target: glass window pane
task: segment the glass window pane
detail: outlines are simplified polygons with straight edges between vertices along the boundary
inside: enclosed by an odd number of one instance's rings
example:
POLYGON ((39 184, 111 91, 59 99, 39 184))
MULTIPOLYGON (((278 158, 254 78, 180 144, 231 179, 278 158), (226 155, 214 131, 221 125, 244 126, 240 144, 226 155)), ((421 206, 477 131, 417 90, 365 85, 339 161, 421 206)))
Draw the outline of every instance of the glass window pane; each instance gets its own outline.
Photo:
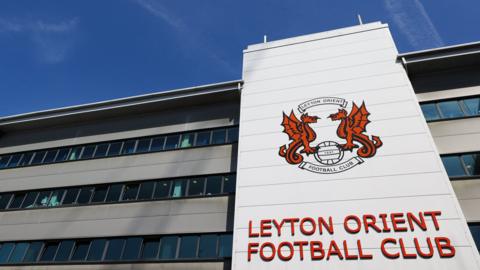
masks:
POLYGON ((109 240, 108 249, 105 258, 105 260, 118 260, 121 258, 123 247, 125 243, 125 239, 111 239, 113 240, 109 240))
POLYGON ((89 261, 98 261, 102 260, 103 255, 106 243, 106 239, 96 239, 94 240, 93 240, 90 246, 90 248, 87 259, 89 261))
POLYGON ((177 241, 178 237, 176 236, 167 236, 169 237, 165 237, 161 238, 160 247, 160 251, 159 258, 162 259, 172 259, 176 257, 177 241))
POLYGON ((40 192, 38 197, 37 198, 35 205, 37 207, 44 207, 48 205, 49 200, 51 193, 51 191, 43 191, 41 192, 40 192))
POLYGON ((16 167, 17 167, 17 166, 21 159, 22 155, 23 154, 15 154, 17 155, 13 155, 10 160, 7 167, 9 168, 16 167))
POLYGON ((222 177, 223 176, 208 176, 207 179, 206 194, 208 195, 212 195, 219 194, 221 193, 222 177))
POLYGON ((226 130, 224 129, 217 129, 219 130, 214 130, 212 136, 212 144, 221 144, 225 143, 226 135, 226 130))
POLYGON ((148 152, 150 148, 150 144, 151 140, 150 138, 146 139, 143 139, 139 140, 137 145, 136 152, 139 153, 148 152))
POLYGON ((92 198, 91 202, 94 203, 104 202, 105 199, 107 194, 108 188, 108 186, 96 186, 94 190, 94 194, 92 198))
POLYGON ((446 156, 441 158, 444 165, 448 175, 451 177, 458 176, 465 176, 466 174, 458 156, 446 156))
POLYGON ((62 203, 64 205, 73 204, 71 203, 76 203, 76 199, 80 190, 79 188, 72 188, 68 189, 65 195, 65 197, 62 203))
POLYGON ((172 190, 171 197, 180 197, 185 196, 185 192, 187 180, 175 180, 173 184, 172 190))
POLYGON ((139 188, 139 184, 127 184, 129 185, 125 185, 125 188, 123 196, 123 200, 136 200, 139 188))
POLYGON ((125 248, 123 253, 122 260, 134 260, 138 259, 140 251, 140 249, 142 245, 142 241, 143 239, 139 237, 131 237, 126 240, 125 248))
POLYGON ((57 190, 55 190, 53 191, 48 204, 49 207, 59 206, 62 199, 63 195, 65 192, 65 190, 61 189, 57 190))
POLYGON ((38 257, 43 245, 43 242, 37 241, 38 242, 34 242, 30 243, 29 247, 23 260, 25 262, 33 262, 37 261, 38 257))
POLYGON ((128 140, 130 141, 126 141, 123 146, 122 154, 129 154, 134 153, 135 148, 136 140, 128 140))
POLYGON ((28 243, 22 242, 24 243, 17 243, 8 261, 11 263, 15 263, 22 262, 24 256, 29 246, 29 243, 28 243))
MULTIPOLYGON (((192 147, 194 142, 195 134, 193 133, 186 133, 188 134, 184 134, 181 136, 181 140, 180 147, 183 148, 188 147, 192 147)), ((168 140, 167 141, 168 143, 168 140)))
POLYGON ((67 159, 70 149, 71 148, 62 148, 64 149, 60 149, 55 159, 55 162, 59 162, 64 161, 67 159))
POLYGON ((451 118, 460 117, 464 116, 464 114, 460 108, 460 107, 457 101, 443 101, 438 103, 439 108, 444 118, 451 118))
POLYGON ((82 154, 81 159, 90 159, 92 158, 95 151, 96 145, 87 145, 89 146, 85 146, 85 147, 82 154))
POLYGON ((9 206, 9 209, 16 209, 20 207, 24 199, 26 194, 24 193, 16 193, 18 194, 14 194, 14 198, 13 199, 9 206))
POLYGON ((147 259, 145 260, 152 259, 156 259, 159 249, 159 239, 145 239, 143 242, 143 246, 142 250, 141 259, 147 259))
POLYGON ((239 133, 238 127, 231 127, 233 128, 228 128, 227 133, 227 143, 231 143, 236 142, 238 141, 238 137, 239 133))
POLYGON ((14 247, 14 243, 5 243, 1 245, 0 254, 0 263, 5 263, 8 259, 14 247))
POLYGON ((77 241, 75 245, 75 247, 71 260, 74 261, 84 261, 86 258, 88 250, 90 245, 90 241, 77 241))
POLYGON ((478 223, 474 223, 476 224, 468 224, 470 231, 475 242, 478 250, 479 248, 480 250, 480 224, 478 223))
POLYGON ((82 147, 75 147, 70 151, 69 155, 67 159, 70 160, 78 160, 81 153, 82 147))
POLYGON ((58 151, 57 149, 53 150, 48 151, 43 161, 43 163, 51 163, 55 160, 56 154, 57 156, 58 151))
POLYGON ((471 98, 463 100, 463 102, 468 112, 468 115, 480 115, 480 98, 471 98))
POLYGON ((198 236, 182 236, 181 238, 179 252, 179 258, 194 258, 196 257, 198 236))
POLYGON ((201 258, 213 258, 217 256, 217 235, 202 235, 201 237, 200 235, 199 251, 198 256, 201 258))
POLYGON ((39 151, 41 152, 36 152, 31 162, 31 165, 34 165, 42 163, 42 161, 46 153, 46 151, 39 151))
POLYGON ((188 195, 191 196, 196 196, 203 195, 204 193, 205 182, 205 178, 195 178, 189 180, 189 186, 188 195))
POLYGON ((114 143, 111 143, 109 148, 107 156, 114 156, 119 155, 122 147, 122 142, 118 142, 114 143))
POLYGON ((155 183, 156 182, 150 181, 142 183, 141 183, 139 192, 138 199, 151 199, 154 191, 154 187, 155 183))
POLYGON ((167 137, 165 145, 165 150, 170 150, 178 148, 179 140, 180 136, 178 135, 171 135, 167 137))
POLYGON ((35 203, 38 193, 39 192, 28 192, 22 204, 21 208, 30 208, 34 207, 35 203))
POLYGON ((165 137, 157 137, 152 140, 150 151, 160 151, 164 149, 165 137))
POLYGON ((204 131, 202 132, 198 132, 197 135, 196 142, 196 146, 200 146, 209 145, 210 143, 210 138, 211 132, 209 131, 204 131))
POLYGON ((75 241, 71 240, 64 240, 66 241, 61 241, 56 255, 54 260, 57 261, 68 261, 72 252, 73 246, 74 248, 75 241))
POLYGON ((7 165, 9 161, 11 156, 9 155, 5 155, 7 156, 1 156, 0 159, 0 168, 5 168, 7 165))
POLYGON ((85 204, 89 202, 92 196, 94 189, 93 187, 82 187, 79 195, 77 201, 80 204, 85 204))
POLYGON ((480 175, 480 154, 468 154, 466 155, 462 155, 462 158, 464 162, 465 166, 467 170, 468 175, 474 176, 479 175, 480 175))
POLYGON ((98 144, 96 150, 94 154, 94 158, 99 158, 104 157, 106 156, 109 144, 98 144))
POLYGON ((11 199, 13 195, 9 193, 4 193, 6 194, 0 194, 0 209, 5 209, 10 201, 10 199, 11 199))
POLYGON ((437 109, 436 104, 432 103, 427 103, 429 104, 422 104, 420 105, 424 116, 427 121, 440 119, 439 113, 438 113, 437 109))
MULTIPOLYGON (((29 165, 31 160, 33 156, 33 152, 27 152, 29 153, 25 153, 22 158, 18 165, 19 166, 25 166, 29 165)), ((1 168, 1 164, 0 166, 1 168)))
POLYGON ((163 198, 167 198, 169 195, 170 191, 171 181, 161 181, 157 182, 155 187, 154 198, 158 199, 163 198))
POLYGON ((121 194, 123 186, 122 184, 114 184, 116 185, 111 185, 109 188, 106 199, 106 202, 114 202, 119 201, 119 198, 121 194))
POLYGON ((228 176, 224 176, 223 191, 223 193, 231 193, 235 192, 236 178, 236 176, 234 175, 226 175, 228 176))
POLYGON ((232 256, 232 245, 233 239, 232 235, 220 235, 219 238, 219 250, 218 257, 226 257, 228 258, 232 256))
POLYGON ((40 258, 40 261, 52 261, 54 257, 58 247, 58 243, 56 242, 48 242, 50 243, 46 243, 42 254, 40 258))

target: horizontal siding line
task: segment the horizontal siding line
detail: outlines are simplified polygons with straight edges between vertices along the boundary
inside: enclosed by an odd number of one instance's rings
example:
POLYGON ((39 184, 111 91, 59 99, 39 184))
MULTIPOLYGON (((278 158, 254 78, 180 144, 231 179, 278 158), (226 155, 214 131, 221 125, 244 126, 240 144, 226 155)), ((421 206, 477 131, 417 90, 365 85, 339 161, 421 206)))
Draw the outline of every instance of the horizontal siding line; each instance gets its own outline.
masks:
MULTIPOLYGON (((302 102, 319 97, 318 93, 314 96, 308 95, 310 96, 306 97, 297 99, 290 99, 286 101, 273 102, 248 106, 243 106, 242 109, 260 107, 268 105, 273 105, 286 103, 297 102, 302 102)), ((342 96, 357 93, 368 92, 372 92, 383 91, 383 90, 399 88, 406 87, 409 85, 407 84, 402 84, 398 85, 390 86, 377 88, 363 89, 364 90, 346 92, 335 94, 338 96, 342 96)), ((329 97, 329 95, 324 95, 325 97, 329 97)))
POLYGON ((247 77, 245 80, 246 83, 251 84, 267 81, 287 78, 318 73, 329 71, 337 70, 346 69, 354 67, 359 67, 371 65, 375 65, 381 63, 388 63, 393 62, 396 60, 392 58, 391 58, 384 60, 380 60, 369 62, 352 65, 353 64, 332 68, 322 69, 308 72, 296 73, 281 76, 277 77, 273 77, 264 79, 256 80, 249 80, 247 77))
MULTIPOLYGON (((345 202, 365 201, 374 200, 383 200, 388 199, 407 198, 425 197, 442 196, 447 196, 452 197, 452 195, 448 193, 439 193, 435 194, 430 194, 408 195, 397 196, 379 197, 360 198, 354 199, 344 199, 317 201, 294 202, 290 203, 282 203, 268 204, 246 205, 238 205, 237 208, 243 208, 262 207, 275 206, 292 205, 313 204, 322 203, 345 202)), ((241 196, 241 194, 237 192, 237 196, 241 196)))
MULTIPOLYGON (((247 96, 266 93, 284 91, 294 89, 302 88, 312 86, 316 86, 330 84, 340 82, 350 81, 354 81, 360 79, 378 77, 395 74, 401 75, 405 75, 405 73, 401 71, 391 71, 389 72, 381 73, 370 75, 364 76, 360 76, 346 79, 334 80, 327 81, 316 83, 299 85, 299 86, 286 87, 282 88, 276 88, 267 90, 259 91, 247 91, 243 90, 242 94, 243 96, 247 96)), ((247 88, 251 88, 248 86, 248 82, 244 82, 244 87, 243 89, 247 88)))
POLYGON ((406 175, 404 176, 414 175, 437 174, 441 173, 441 171, 427 171, 429 172, 403 173, 390 174, 376 175, 369 176, 353 177, 341 177, 337 178, 320 180, 316 179, 312 180, 305 180, 292 182, 291 180, 283 182, 252 185, 237 185, 237 188, 240 189, 255 187, 269 186, 286 185, 292 185, 303 184, 323 182, 345 181, 349 181, 368 180, 374 178, 392 177, 401 176, 406 175))
MULTIPOLYGON (((248 56, 248 61, 254 62, 258 62, 255 60, 264 59, 268 59, 285 56, 287 55, 291 55, 322 49, 326 49, 334 47, 342 47, 348 45, 356 44, 361 43, 369 43, 373 41, 381 40, 385 40, 384 36, 381 37, 357 40, 352 42, 348 42, 340 43, 335 45, 327 46, 322 46, 290 52, 280 54, 276 54, 268 56, 269 55, 265 56, 263 52, 262 52, 262 56, 258 57, 252 57, 248 56)), ((256 51, 251 51, 253 52, 246 52, 251 55, 256 51)), ((318 40, 314 40, 312 41, 308 41, 311 42, 320 41, 318 40)), ((262 51, 263 51, 267 49, 263 49, 262 51)), ((296 48, 300 48, 302 47, 298 47, 296 48)))
MULTIPOLYGON (((385 51, 394 49, 394 47, 390 46, 387 47, 384 47, 373 49, 362 51, 350 53, 348 53, 332 56, 315 58, 311 58, 307 60, 299 61, 286 64, 268 66, 263 68, 246 69, 242 72, 245 73, 249 73, 257 71, 266 70, 283 67, 286 67, 305 63, 309 63, 316 62, 324 60, 328 60, 348 56, 355 55, 359 55, 366 54, 379 51, 385 51)), ((250 65, 251 61, 248 61, 249 66, 250 65)), ((262 57, 261 57, 260 59, 266 59, 262 57)), ((254 61, 257 62, 262 62, 260 61, 254 61)))

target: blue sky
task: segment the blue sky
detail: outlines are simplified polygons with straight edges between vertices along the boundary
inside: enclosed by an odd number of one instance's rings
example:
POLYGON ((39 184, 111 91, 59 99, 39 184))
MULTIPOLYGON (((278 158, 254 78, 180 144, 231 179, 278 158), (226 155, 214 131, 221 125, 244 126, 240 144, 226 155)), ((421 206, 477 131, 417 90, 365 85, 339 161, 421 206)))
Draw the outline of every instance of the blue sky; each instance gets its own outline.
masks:
POLYGON ((480 40, 480 0, 449 1, 445 0, 370 0, 366 1, 286 0, 170 0, 84 0, 80 1, 44 0, 2 0, 0 6, 0 116, 10 115, 178 88, 237 79, 241 79, 242 50, 249 44, 262 42, 264 33, 272 40, 333 29, 357 24, 356 14, 360 12, 365 22, 380 21, 388 23, 400 52, 411 51, 480 40))

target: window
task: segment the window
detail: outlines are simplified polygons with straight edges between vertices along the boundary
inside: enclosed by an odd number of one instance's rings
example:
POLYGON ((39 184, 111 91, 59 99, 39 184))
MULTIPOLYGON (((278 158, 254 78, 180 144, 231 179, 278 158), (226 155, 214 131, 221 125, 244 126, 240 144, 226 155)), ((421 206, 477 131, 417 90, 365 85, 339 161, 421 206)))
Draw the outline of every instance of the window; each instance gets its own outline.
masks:
POLYGON ((150 181, 148 182, 141 183, 139 192, 138 197, 139 200, 151 199, 154 191, 154 188, 155 182, 150 181))
POLYGON ((157 256, 159 249, 159 240, 158 238, 154 238, 152 239, 145 239, 143 242, 143 246, 142 251, 141 258, 144 259, 148 260, 157 258, 157 256))
POLYGON ((43 252, 41 256, 40 261, 52 261, 54 257, 58 247, 58 243, 56 242, 47 242, 44 247, 43 252))
POLYGON ((85 146, 85 147, 82 154, 81 159, 91 159, 93 157, 95 150, 96 146, 94 145, 87 145, 89 146, 85 146))
POLYGON ((58 151, 59 150, 56 149, 48 151, 44 158, 43 163, 50 163, 54 162, 56 156, 58 152, 58 151))
POLYGON ((37 261, 38 257, 43 246, 43 242, 39 241, 35 242, 30 243, 29 247, 23 259, 23 262, 33 262, 37 261))
POLYGON ((221 193, 222 181, 222 176, 210 176, 207 178, 206 191, 206 195, 210 195, 219 194, 221 193))
POLYGON ((68 158, 68 160, 78 160, 81 153, 82 147, 74 147, 70 152, 68 158))
POLYGON ((186 182, 186 180, 175 180, 173 184, 171 197, 181 197, 185 196, 186 182))
POLYGON ((463 100, 463 103, 467 111, 467 114, 471 116, 476 115, 480 115, 480 97, 476 97, 478 98, 470 98, 463 100))
POLYGON ((107 156, 114 156, 119 155, 122 147, 122 142, 118 142, 114 143, 111 143, 109 148, 107 156))
POLYGON ((422 104, 421 107, 423 113, 425 118, 427 121, 440 119, 440 117, 436 104, 435 104, 429 103, 431 104, 422 104))
POLYGON ((151 139, 141 139, 140 141, 139 139, 136 150, 137 153, 142 153, 147 152, 151 149, 150 148, 151 139))
POLYGON ((116 185, 111 185, 109 188, 106 199, 106 202, 112 202, 119 201, 120 196, 122 191, 123 185, 121 184, 114 184, 116 185))
POLYGON ((220 235, 219 240, 219 252, 218 257, 231 257, 232 255, 232 246, 233 240, 232 235, 226 235, 228 234, 224 235, 220 235))
POLYGON ((130 154, 135 152, 135 148, 136 140, 129 140, 131 141, 126 141, 123 146, 122 154, 130 154))
POLYGON ((64 261, 68 261, 72 252, 75 242, 76 241, 70 240, 63 240, 65 241, 61 241, 56 255, 55 257, 55 261, 60 261, 58 262, 64 261))
POLYGON ((198 146, 202 146, 210 144, 211 131, 205 131, 203 132, 199 132, 197 133, 196 144, 194 145, 198 146))
POLYGON ((122 258, 122 260, 137 260, 139 256, 141 245, 142 247, 142 242, 143 238, 139 237, 131 237, 126 240, 125 246, 122 258))
POLYGON ((231 143, 236 142, 238 141, 238 137, 239 133, 238 127, 233 127, 235 128, 229 128, 227 131, 227 143, 231 143))
POLYGON ((40 192, 35 203, 35 206, 40 207, 44 207, 48 205, 49 200, 51 193, 51 191, 44 191, 40 192))
POLYGON ((68 189, 65 195, 65 197, 63 201, 63 204, 66 205, 76 203, 76 201, 78 194, 80 190, 79 188, 70 188, 72 189, 68 189))
POLYGON ((179 135, 171 135, 166 138, 165 148, 163 149, 168 150, 170 150, 178 148, 179 141, 180 137, 179 135))
POLYGON ((137 197, 138 192, 139 188, 139 184, 130 184, 125 186, 125 192, 124 190, 123 200, 135 200, 137 197))
POLYGON ((480 154, 468 154, 466 155, 462 155, 462 160, 464 164, 468 175, 472 176, 479 175, 480 175, 480 154))
POLYGON ((480 97, 464 97, 451 100, 444 100, 422 103, 421 106, 422 110, 427 121, 447 119, 464 117, 475 116, 480 116, 480 97))
POLYGON ((184 134, 181 136, 181 140, 180 147, 183 148, 188 147, 192 147, 194 143, 195 134, 193 133, 186 133, 188 134, 184 134))
POLYGON ((97 186, 96 188, 95 186, 94 194, 91 201, 93 203, 103 202, 105 199, 107 194, 108 188, 108 186, 97 186))
POLYGON ((81 187, 80 193, 77 200, 77 203, 81 204, 85 204, 89 202, 93 192, 94 188, 92 187, 83 187, 82 189, 81 187))
POLYGON ((76 241, 74 251, 71 260, 74 261, 84 261, 86 258, 88 250, 90 245, 90 241, 81 241, 76 241))
POLYGON ((199 248, 198 255, 201 258, 212 258, 216 257, 217 253, 217 235, 201 235, 200 238, 199 248))
MULTIPOLYGON (((18 166, 25 166, 29 165, 31 160, 33 156, 33 154, 34 153, 31 152, 23 154, 23 156, 21 160, 18 164, 18 166)), ((1 168, 1 164, 0 166, 1 168)))
POLYGON ((61 162, 67 160, 67 158, 69 155, 70 148, 63 148, 65 149, 60 149, 55 159, 55 162, 61 162))
POLYGON ((36 165, 42 163, 44 157, 46 153, 46 151, 39 151, 41 152, 36 152, 34 155, 32 160, 30 164, 32 165, 36 165))
POLYGON ((11 194, 0 194, 0 209, 5 209, 10 201, 13 195, 11 194))
POLYGON ((13 199, 9 206, 10 210, 11 209, 21 208, 20 207, 24 199, 26 194, 24 193, 17 193, 19 194, 15 194, 13 199))
POLYGON ((448 175, 453 177, 458 176, 466 176, 463 166, 459 157, 457 156, 444 156, 446 157, 442 157, 442 160, 448 175))
POLYGON ((96 239, 92 241, 90 247, 88 254, 87 260, 90 261, 99 261, 102 259, 106 243, 106 239, 96 239))
POLYGON ((150 151, 160 151, 164 149, 165 139, 165 137, 157 137, 152 140, 151 147, 150 151))
POLYGON ((125 240, 123 239, 114 239, 109 241, 107 252, 105 256, 105 260, 111 261, 112 260, 120 260, 125 242, 125 240))
POLYGON ((8 155, 6 156, 1 156, 0 159, 0 168, 5 168, 7 165, 10 159, 10 156, 8 155))
POLYGON ((15 154, 17 155, 13 155, 10 160, 7 167, 9 168, 14 167, 16 167, 20 161, 22 157, 22 154, 15 154))
POLYGON ((104 157, 106 156, 109 145, 110 144, 99 144, 96 149, 94 156, 94 158, 99 158, 104 157))
POLYGON ((13 251, 8 261, 11 263, 15 263, 22 262, 24 256, 29 246, 29 243, 17 243, 15 246, 13 251))
POLYGON ((212 144, 221 144, 225 143, 226 135, 226 130, 224 129, 220 129, 218 130, 214 130, 212 133, 212 144))
POLYGON ((235 192, 236 180, 236 179, 235 175, 229 175, 223 177, 223 193, 233 193, 235 192))
POLYGON ((443 102, 439 102, 438 104, 441 114, 444 118, 454 118, 463 116, 463 113, 457 101, 445 101, 443 102))
POLYGON ((191 196, 196 196, 204 194, 205 179, 203 178, 194 178, 189 181, 189 188, 188 195, 191 196))
POLYGON ((59 190, 55 190, 53 191, 49 201, 48 206, 51 207, 59 206, 61 202, 63 196, 65 192, 65 190, 61 189, 59 190))
POLYGON ((14 247, 14 243, 3 243, 0 248, 0 263, 4 263, 7 262, 8 258, 9 258, 10 254, 14 247))
POLYGON ((183 236, 180 241, 179 256, 179 258, 192 258, 196 257, 196 253, 197 247, 198 236, 183 236))
POLYGON ((466 154, 462 154, 450 155, 442 156, 442 160, 448 174, 451 178, 476 176, 480 175, 480 153, 470 153, 466 154))
POLYGON ((468 224, 470 231, 478 249, 480 250, 480 223, 472 223, 468 224))
POLYGON ((38 192, 28 192, 22 204, 21 208, 31 208, 35 206, 35 202, 38 195, 38 192))
POLYGON ((159 258, 162 259, 172 259, 176 257, 176 251, 177 247, 178 237, 174 236, 169 236, 161 238, 160 243, 160 251, 159 258))
POLYGON ((170 193, 171 181, 161 181, 157 182, 155 187, 154 198, 158 199, 162 198, 166 198, 168 197, 170 193))

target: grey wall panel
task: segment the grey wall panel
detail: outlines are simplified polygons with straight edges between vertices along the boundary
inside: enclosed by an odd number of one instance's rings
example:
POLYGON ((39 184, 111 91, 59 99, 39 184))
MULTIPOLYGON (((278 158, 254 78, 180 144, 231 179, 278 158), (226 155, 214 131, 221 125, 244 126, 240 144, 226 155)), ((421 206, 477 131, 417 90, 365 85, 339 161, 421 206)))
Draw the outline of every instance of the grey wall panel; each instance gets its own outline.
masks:
POLYGON ((462 119, 447 121, 432 122, 428 124, 436 144, 438 150, 440 154, 457 153, 475 151, 480 151, 480 145, 478 142, 480 141, 480 118, 469 118, 467 119, 462 119))
POLYGON ((0 192, 29 189, 33 189, 102 183, 161 178, 230 172, 235 171, 236 157, 232 157, 235 152, 232 145, 217 146, 180 150, 127 156, 93 160, 78 161, 14 169, 0 170, 0 192))
POLYGON ((480 86, 470 86, 472 87, 458 88, 446 90, 422 93, 417 94, 417 97, 420 102, 424 102, 436 100, 453 98, 469 96, 476 95, 480 95, 480 86))
POLYGON ((19 270, 89 270, 220 270, 231 269, 229 268, 225 268, 228 263, 220 262, 194 262, 190 263, 152 263, 130 264, 121 264, 87 265, 64 265, 52 266, 54 265, 46 266, 10 266, 0 267, 0 269, 19 270))
POLYGON ((0 241, 44 239, 57 239, 91 237, 101 237, 131 235, 142 235, 184 233, 218 232, 227 231, 229 201, 234 199, 226 196, 208 198, 173 200, 147 202, 61 208, 4 212, 0 213, 0 241))
POLYGON ((480 178, 478 179, 460 180, 452 181, 452 185, 459 200, 461 207, 465 214, 466 218, 468 222, 480 222, 480 207, 479 209, 480 201, 480 178))

